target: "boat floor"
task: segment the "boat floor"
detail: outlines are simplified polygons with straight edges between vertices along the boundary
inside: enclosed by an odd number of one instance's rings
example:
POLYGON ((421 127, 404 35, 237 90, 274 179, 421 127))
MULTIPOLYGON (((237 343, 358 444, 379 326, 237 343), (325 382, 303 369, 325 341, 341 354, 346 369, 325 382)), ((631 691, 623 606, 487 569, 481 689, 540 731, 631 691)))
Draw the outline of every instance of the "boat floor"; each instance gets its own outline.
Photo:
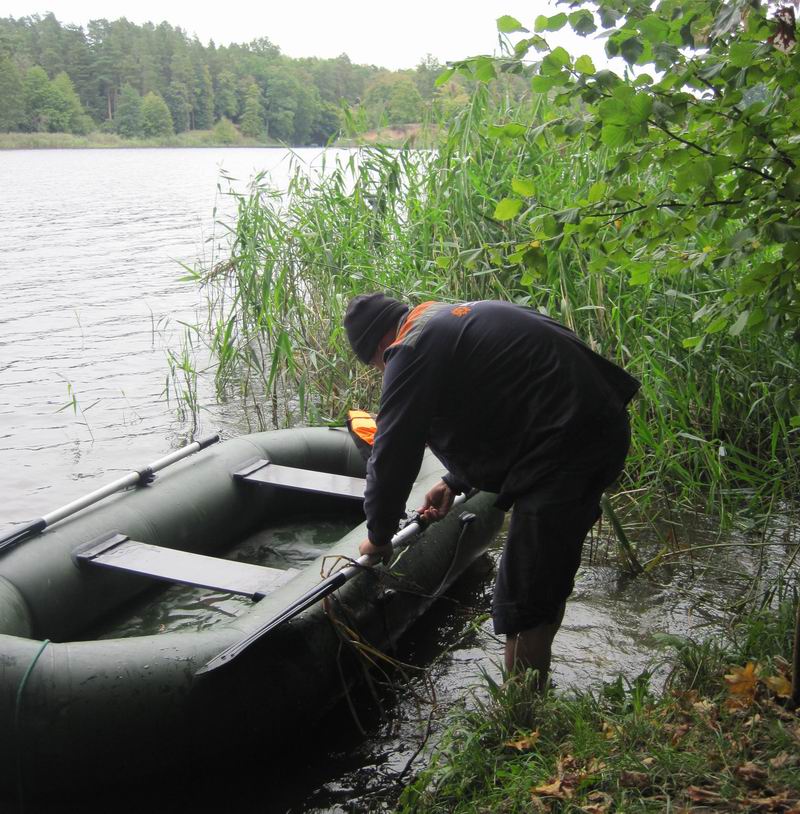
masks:
MULTIPOLYGON (((196 632, 244 614, 253 606, 253 599, 214 589, 182 585, 168 585, 154 581, 154 588, 131 602, 82 638, 87 640, 96 639, 121 638, 170 632, 196 632)), ((225 554, 224 558, 284 570, 305 568, 364 520, 360 508, 355 508, 351 513, 309 520, 305 518, 287 518, 246 538, 225 554)))

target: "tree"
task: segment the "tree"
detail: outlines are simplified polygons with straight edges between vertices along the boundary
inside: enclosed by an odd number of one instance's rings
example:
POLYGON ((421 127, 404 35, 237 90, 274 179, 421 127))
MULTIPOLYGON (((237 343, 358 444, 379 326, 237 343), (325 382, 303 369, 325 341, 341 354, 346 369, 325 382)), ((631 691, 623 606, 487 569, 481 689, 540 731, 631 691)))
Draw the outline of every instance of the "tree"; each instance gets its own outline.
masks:
POLYGON ((24 124, 25 118, 25 97, 22 80, 14 63, 9 57, 0 57, 0 104, 0 130, 5 132, 18 130, 24 124))
POLYGON ((50 129, 77 134, 86 134, 92 129, 92 123, 90 118, 86 113, 76 92, 72 81, 68 75, 62 71, 52 80, 51 85, 53 104, 57 112, 50 121, 50 129))
POLYGON ((264 122, 263 109, 261 101, 261 92, 259 86, 253 81, 247 89, 245 97, 244 109, 240 125, 240 128, 243 135, 253 138, 258 138, 263 135, 264 127, 264 122))
POLYGON ((292 142, 294 134, 294 123, 295 115, 298 105, 298 98, 299 82, 282 66, 275 66, 267 71, 267 85, 265 93, 265 113, 268 133, 271 137, 286 142, 292 142))
POLYGON ((41 132, 50 130, 50 122, 58 113, 51 85, 44 69, 39 66, 33 66, 26 73, 23 85, 24 89, 25 123, 25 129, 35 132, 41 132))
POLYGON ((143 132, 143 122, 142 99, 138 92, 128 83, 122 88, 117 105, 115 118, 116 132, 126 138, 140 137, 143 132))
POLYGON ((142 101, 142 132, 145 137, 172 135, 174 130, 169 108, 163 98, 157 93, 149 92, 142 101))
MULTIPOLYGON (((588 271, 621 270, 635 286, 654 275, 669 276, 723 268, 736 269, 739 283, 697 311, 698 335, 684 340, 685 347, 702 347, 707 335, 726 330, 734 336, 747 329, 792 330, 800 340, 800 151, 800 108, 796 94, 800 79, 800 59, 792 8, 779 8, 772 18, 767 5, 754 0, 709 3, 702 0, 633 0, 602 0, 593 6, 578 0, 570 12, 536 18, 533 35, 516 19, 502 16, 497 23, 502 35, 523 35, 503 59, 476 58, 452 65, 443 78, 458 70, 482 81, 493 81, 499 71, 523 73, 531 51, 539 55, 532 79, 533 91, 549 94, 564 113, 537 129, 536 140, 572 153, 578 141, 609 154, 608 169, 567 211, 532 211, 525 203, 529 181, 519 178, 495 212, 497 219, 511 219, 523 211, 544 251, 568 239, 580 248, 600 254, 588 271), (621 58, 630 68, 623 75, 608 67, 598 71, 589 56, 572 57, 563 47, 551 48, 543 35, 569 25, 580 36, 604 29, 607 55, 621 58), (671 170, 671 182, 665 187, 650 183, 649 168, 656 163, 671 170)), ((527 129, 497 128, 498 138, 529 138, 527 129)), ((529 249, 512 255, 525 264, 529 249)))
POLYGON ((239 103, 237 93, 237 83, 235 75, 229 70, 222 70, 217 77, 216 87, 214 95, 215 111, 218 118, 226 117, 233 120, 238 119, 239 109, 239 103))
POLYGON ((197 67, 194 97, 193 101, 194 125, 195 129, 210 129, 214 122, 214 99, 213 84, 209 68, 204 64, 197 67))
POLYGON ((386 72, 375 80, 367 89, 364 101, 369 122, 374 127, 384 124, 397 124, 420 121, 422 106, 422 99, 412 78, 407 75, 386 72))
POLYGON ((175 80, 169 86, 164 98, 169 109, 174 126, 174 131, 177 133, 183 132, 190 129, 191 119, 190 121, 191 107, 188 89, 182 82, 175 80))

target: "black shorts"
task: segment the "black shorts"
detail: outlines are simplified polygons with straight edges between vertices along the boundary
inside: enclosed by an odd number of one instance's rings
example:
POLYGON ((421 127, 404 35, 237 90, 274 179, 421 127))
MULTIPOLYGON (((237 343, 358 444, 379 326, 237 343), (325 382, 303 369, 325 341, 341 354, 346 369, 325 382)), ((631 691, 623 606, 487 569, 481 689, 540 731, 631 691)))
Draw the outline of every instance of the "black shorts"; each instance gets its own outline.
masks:
POLYGON ((601 514, 600 499, 604 490, 616 480, 622 470, 630 443, 630 425, 625 411, 617 419, 593 430, 574 454, 559 464, 540 486, 515 500, 507 538, 502 554, 492 602, 492 614, 495 633, 512 635, 537 626, 556 622, 562 605, 574 588, 574 578, 580 564, 584 539, 601 514))

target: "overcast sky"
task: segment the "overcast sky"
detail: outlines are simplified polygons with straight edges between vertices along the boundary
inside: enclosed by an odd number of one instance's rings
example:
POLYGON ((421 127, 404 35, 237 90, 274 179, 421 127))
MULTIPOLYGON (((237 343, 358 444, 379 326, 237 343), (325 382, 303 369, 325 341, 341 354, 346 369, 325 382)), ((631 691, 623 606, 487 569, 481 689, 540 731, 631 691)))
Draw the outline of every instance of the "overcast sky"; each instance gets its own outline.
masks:
MULTIPOLYGON (((212 38, 217 45, 248 42, 258 37, 267 37, 290 57, 316 56, 330 58, 346 52, 353 62, 378 65, 393 69, 414 67, 428 53, 444 62, 482 53, 491 54, 497 50, 496 18, 504 14, 510 14, 532 29, 536 15, 556 13, 546 0, 406 0, 391 2, 381 0, 225 0, 219 5, 198 0, 31 0, 4 0, 0 5, 0 15, 16 17, 53 12, 62 24, 85 25, 91 19, 125 17, 136 24, 165 21, 197 36, 204 45, 212 38)), ((574 38, 566 39, 561 35, 551 35, 555 44, 563 44, 575 56, 587 52, 597 60, 602 53, 602 42, 574 38)))

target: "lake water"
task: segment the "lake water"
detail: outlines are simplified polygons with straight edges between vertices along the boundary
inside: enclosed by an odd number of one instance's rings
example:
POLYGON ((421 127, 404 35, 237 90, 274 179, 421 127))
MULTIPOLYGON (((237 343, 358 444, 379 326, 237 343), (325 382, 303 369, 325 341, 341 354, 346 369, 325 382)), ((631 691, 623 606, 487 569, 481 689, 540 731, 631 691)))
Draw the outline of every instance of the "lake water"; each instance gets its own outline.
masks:
MULTIPOLYGON (((315 171, 321 150, 211 149, 199 150, 0 151, 0 461, 0 534, 17 522, 35 518, 186 443, 193 428, 163 396, 168 375, 167 352, 179 348, 183 322, 202 318, 203 298, 194 284, 181 281, 182 263, 207 265, 225 252, 225 223, 235 211, 219 173, 224 171, 241 191, 255 172, 266 170, 274 186, 281 188, 289 176, 291 155, 315 171)), ((711 621, 723 599, 734 600, 748 587, 735 573, 759 568, 727 548, 714 558, 714 581, 703 581, 691 566, 660 570, 657 581, 623 579, 617 566, 599 559, 583 568, 556 644, 555 679, 561 686, 593 687, 621 672, 632 678, 659 656, 656 632, 686 632, 711 621)), ((380 809, 381 787, 394 782, 418 748, 429 712, 417 706, 415 692, 401 693, 389 721, 367 723, 368 737, 361 736, 346 715, 332 730, 319 732, 281 788, 258 777, 220 777, 208 771, 202 793, 222 801, 215 812, 253 806, 262 811, 359 811, 380 809)), ((496 675, 502 647, 485 623, 473 627, 475 614, 487 610, 490 579, 478 574, 418 628, 405 645, 404 658, 426 666, 442 708, 464 697, 482 667, 496 675)), ((198 435, 220 430, 227 436, 246 430, 236 406, 216 406, 209 384, 201 379, 198 435)), ((700 539, 718 540, 712 522, 682 543, 700 539)), ((187 804, 186 788, 179 782, 170 793, 187 804)), ((421 690, 421 678, 414 677, 411 690, 421 690)), ((207 810, 199 803, 178 810, 207 810)))
MULTIPOLYGON (((229 221, 236 207, 220 174, 226 173, 240 191, 257 171, 266 170, 275 186, 285 186, 292 158, 313 168, 322 150, 247 149, 115 150, 19 150, 0 152, 0 474, 0 534, 13 523, 37 517, 186 443, 192 428, 162 396, 168 374, 167 351, 180 348, 182 320, 193 322, 203 300, 195 284, 179 281, 185 272, 180 264, 206 264, 225 250, 226 231, 217 221, 229 221)), ((226 412, 216 407, 208 386, 201 382, 200 396, 206 408, 199 416, 199 435, 220 430, 229 435, 241 431, 235 406, 226 412)))

